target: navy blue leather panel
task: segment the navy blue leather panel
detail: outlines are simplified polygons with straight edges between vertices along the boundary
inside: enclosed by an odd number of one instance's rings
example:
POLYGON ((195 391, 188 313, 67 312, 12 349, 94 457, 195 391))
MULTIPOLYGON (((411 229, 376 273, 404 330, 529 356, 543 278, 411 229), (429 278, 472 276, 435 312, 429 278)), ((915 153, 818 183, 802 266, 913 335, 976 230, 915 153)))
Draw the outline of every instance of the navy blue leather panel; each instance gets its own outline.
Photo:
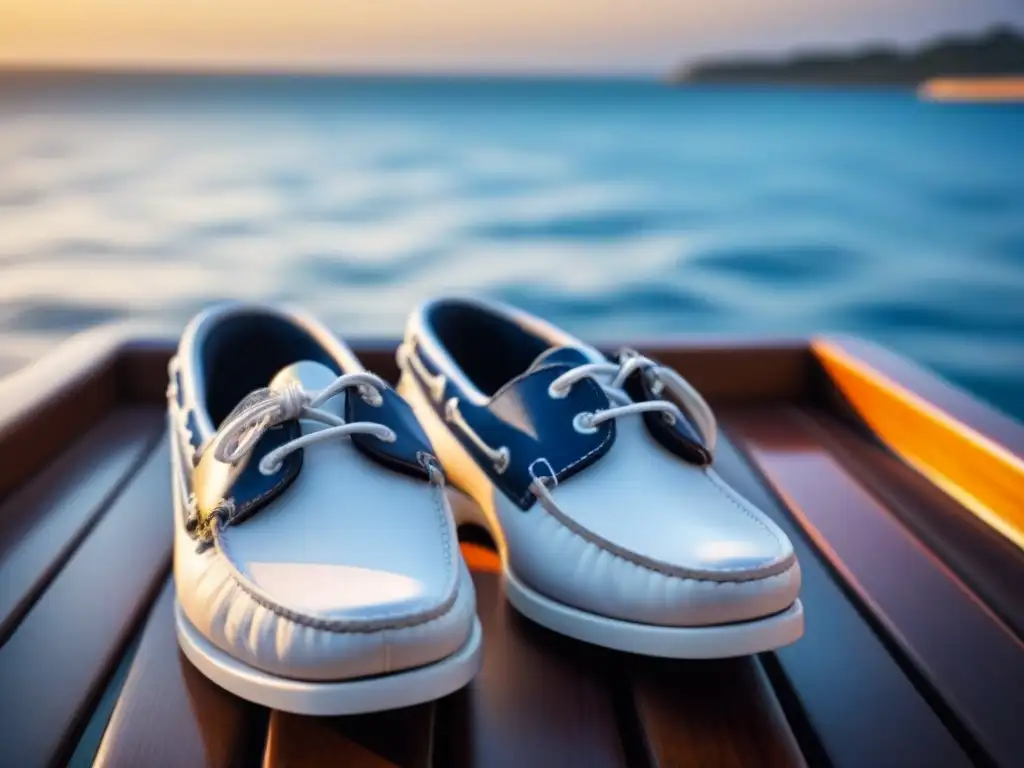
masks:
POLYGON ((433 451, 428 439, 409 404, 391 388, 381 391, 383 403, 379 406, 370 405, 354 390, 349 390, 346 400, 345 418, 348 423, 360 421, 382 424, 392 429, 397 435, 397 441, 390 443, 368 434, 353 434, 352 439, 356 447, 371 459, 394 470, 419 478, 429 479, 428 471, 422 462, 422 453, 433 457, 433 451))
MULTIPOLYGON (((667 421, 663 412, 649 412, 643 414, 644 423, 650 433, 661 445, 690 463, 701 466, 711 465, 712 461, 712 454, 705 444, 697 428, 680 404, 676 403, 683 411, 685 419, 677 419, 671 424, 667 421)), ((623 388, 634 402, 640 402, 665 399, 652 391, 650 378, 638 369, 627 378, 623 388)))
POLYGON ((235 515, 232 521, 241 521, 276 497, 294 481, 301 468, 303 450, 298 450, 290 453, 283 459, 281 468, 274 474, 267 476, 259 472, 259 462, 266 454, 301 435, 301 429, 298 421, 290 421, 268 429, 253 448, 245 467, 229 491, 229 495, 235 502, 235 515))
MULTIPOLYGON (((582 434, 573 429, 573 419, 581 412, 594 412, 608 407, 608 398, 597 384, 588 379, 576 383, 565 398, 550 398, 548 388, 555 379, 580 363, 574 358, 570 364, 545 364, 509 382, 481 407, 467 399, 459 387, 446 380, 444 397, 433 405, 439 416, 494 484, 523 510, 529 509, 537 499, 529 489, 533 479, 530 468, 540 477, 554 475, 559 482, 590 465, 605 454, 614 441, 615 427, 611 421, 601 424, 594 433, 582 434), (446 403, 454 398, 457 402, 457 412, 473 432, 492 449, 508 448, 510 457, 509 467, 500 473, 492 461, 474 442, 457 422, 446 415, 446 403)), ((437 368, 422 356, 423 366, 432 372, 437 368)), ((420 385, 429 398, 429 390, 417 376, 420 385)), ((578 351, 570 350, 575 355, 582 355, 578 351)))

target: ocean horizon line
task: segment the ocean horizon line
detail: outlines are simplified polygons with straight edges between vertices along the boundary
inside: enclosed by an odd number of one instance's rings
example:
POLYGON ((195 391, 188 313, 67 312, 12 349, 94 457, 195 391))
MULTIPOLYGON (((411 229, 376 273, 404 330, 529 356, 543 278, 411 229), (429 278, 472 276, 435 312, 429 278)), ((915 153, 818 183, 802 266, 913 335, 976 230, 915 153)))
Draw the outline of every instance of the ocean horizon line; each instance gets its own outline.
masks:
POLYGON ((823 81, 781 82, 752 80, 748 82, 676 82, 664 73, 649 75, 630 75, 618 73, 506 72, 483 72, 327 69, 173 68, 143 67, 129 68, 101 67, 31 66, 11 65, 0 61, 0 84, 20 81, 29 84, 90 80, 101 81, 134 80, 251 81, 260 80, 285 82, 293 80, 374 84, 459 83, 470 85, 512 85, 532 83, 540 85, 632 85, 661 87, 667 90, 684 91, 802 91, 901 92, 913 94, 918 86, 899 83, 839 83, 823 81))
POLYGON ((465 70, 419 68, 376 68, 258 65, 213 65, 197 64, 171 65, 138 63, 124 64, 78 64, 35 62, 12 62, 0 60, 0 77, 15 76, 118 76, 217 77, 280 77, 368 80, 455 80, 478 81, 482 80, 551 81, 581 82, 592 81, 612 81, 658 83, 663 81, 664 72, 630 73, 607 71, 518 70, 493 69, 465 70))

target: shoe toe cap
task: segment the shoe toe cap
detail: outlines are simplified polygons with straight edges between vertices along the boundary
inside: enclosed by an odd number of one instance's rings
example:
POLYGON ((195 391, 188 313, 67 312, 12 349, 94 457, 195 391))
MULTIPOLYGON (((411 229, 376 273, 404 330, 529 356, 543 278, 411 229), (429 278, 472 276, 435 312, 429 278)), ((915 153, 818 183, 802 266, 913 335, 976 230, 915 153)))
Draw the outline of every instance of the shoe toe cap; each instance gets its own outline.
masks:
POLYGON ((615 478, 584 477, 554 489, 551 502, 515 518, 509 527, 511 565, 518 577, 550 597, 583 610, 627 621, 668 626, 700 626, 752 620, 785 610, 798 598, 801 573, 788 537, 769 519, 712 473, 695 469, 660 486, 615 478))
POLYGON ((191 623, 219 648, 255 668, 284 677, 309 680, 342 680, 397 671, 433 663, 459 650, 472 630, 476 602, 472 582, 459 555, 453 533, 434 524, 412 531, 395 525, 388 548, 380 545, 380 528, 346 526, 347 530, 323 534, 328 516, 320 515, 315 523, 303 519, 307 509, 285 509, 297 526, 288 533, 270 508, 242 524, 225 530, 218 546, 199 553, 182 529, 175 547, 175 575, 179 602, 191 623))

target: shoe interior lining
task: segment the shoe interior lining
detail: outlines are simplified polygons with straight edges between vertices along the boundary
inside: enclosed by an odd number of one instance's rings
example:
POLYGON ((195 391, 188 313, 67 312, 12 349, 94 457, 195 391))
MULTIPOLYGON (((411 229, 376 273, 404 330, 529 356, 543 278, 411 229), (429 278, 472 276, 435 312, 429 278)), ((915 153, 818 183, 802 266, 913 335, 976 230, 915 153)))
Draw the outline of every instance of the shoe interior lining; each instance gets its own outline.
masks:
POLYGON ((219 425, 245 396, 254 390, 267 386, 280 369, 300 361, 313 361, 324 364, 340 374, 339 365, 313 336, 300 326, 277 316, 254 313, 236 315, 223 320, 209 330, 201 355, 206 398, 206 406, 213 426, 219 425))
POLYGON ((449 302, 433 306, 426 319, 436 337, 462 371, 482 393, 491 396, 509 381, 527 370, 535 358, 551 346, 548 342, 522 327, 516 322, 470 303, 449 302))

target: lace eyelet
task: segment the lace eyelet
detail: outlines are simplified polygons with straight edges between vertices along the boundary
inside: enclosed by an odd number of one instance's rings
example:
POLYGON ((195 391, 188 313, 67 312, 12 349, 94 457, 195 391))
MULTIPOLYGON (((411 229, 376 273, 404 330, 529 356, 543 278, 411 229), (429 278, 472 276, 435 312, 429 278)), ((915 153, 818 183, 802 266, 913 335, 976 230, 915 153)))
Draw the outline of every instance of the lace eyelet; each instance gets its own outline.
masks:
POLYGON ((558 483, 557 474, 550 462, 545 458, 541 457, 533 461, 528 467, 528 473, 534 482, 547 489, 557 487, 558 483), (545 474, 538 475, 534 468, 541 464, 546 470, 545 474))
POLYGON ((580 412, 573 418, 573 427, 576 432, 582 434, 594 434, 597 430, 597 426, 592 423, 594 414, 587 412, 580 412))
POLYGON ((382 435, 378 435, 378 438, 384 442, 390 443, 394 443, 397 441, 398 437, 397 433, 393 430, 389 430, 388 434, 382 435))
POLYGON ((498 474, 503 474, 508 468, 510 464, 510 451, 505 445, 497 449, 498 454, 496 459, 493 463, 493 467, 498 474))
POLYGON ((363 402, 372 407, 377 408, 381 407, 384 401, 382 395, 379 390, 369 386, 360 387, 360 396, 363 402))
POLYGON ((547 393, 550 399, 565 399, 570 392, 566 389, 555 388, 554 383, 552 383, 547 389, 547 393))
POLYGON ((668 412, 664 412, 662 415, 663 420, 670 426, 675 426, 677 422, 677 419, 674 413, 668 412))
POLYGON ((416 454, 418 464, 426 470, 430 482, 434 485, 443 487, 445 484, 445 477, 438 461, 433 455, 419 450, 416 454))
POLYGON ((282 463, 278 462, 271 466, 265 466, 263 462, 261 461, 258 466, 258 470, 261 475, 268 477, 278 473, 282 467, 282 463))

